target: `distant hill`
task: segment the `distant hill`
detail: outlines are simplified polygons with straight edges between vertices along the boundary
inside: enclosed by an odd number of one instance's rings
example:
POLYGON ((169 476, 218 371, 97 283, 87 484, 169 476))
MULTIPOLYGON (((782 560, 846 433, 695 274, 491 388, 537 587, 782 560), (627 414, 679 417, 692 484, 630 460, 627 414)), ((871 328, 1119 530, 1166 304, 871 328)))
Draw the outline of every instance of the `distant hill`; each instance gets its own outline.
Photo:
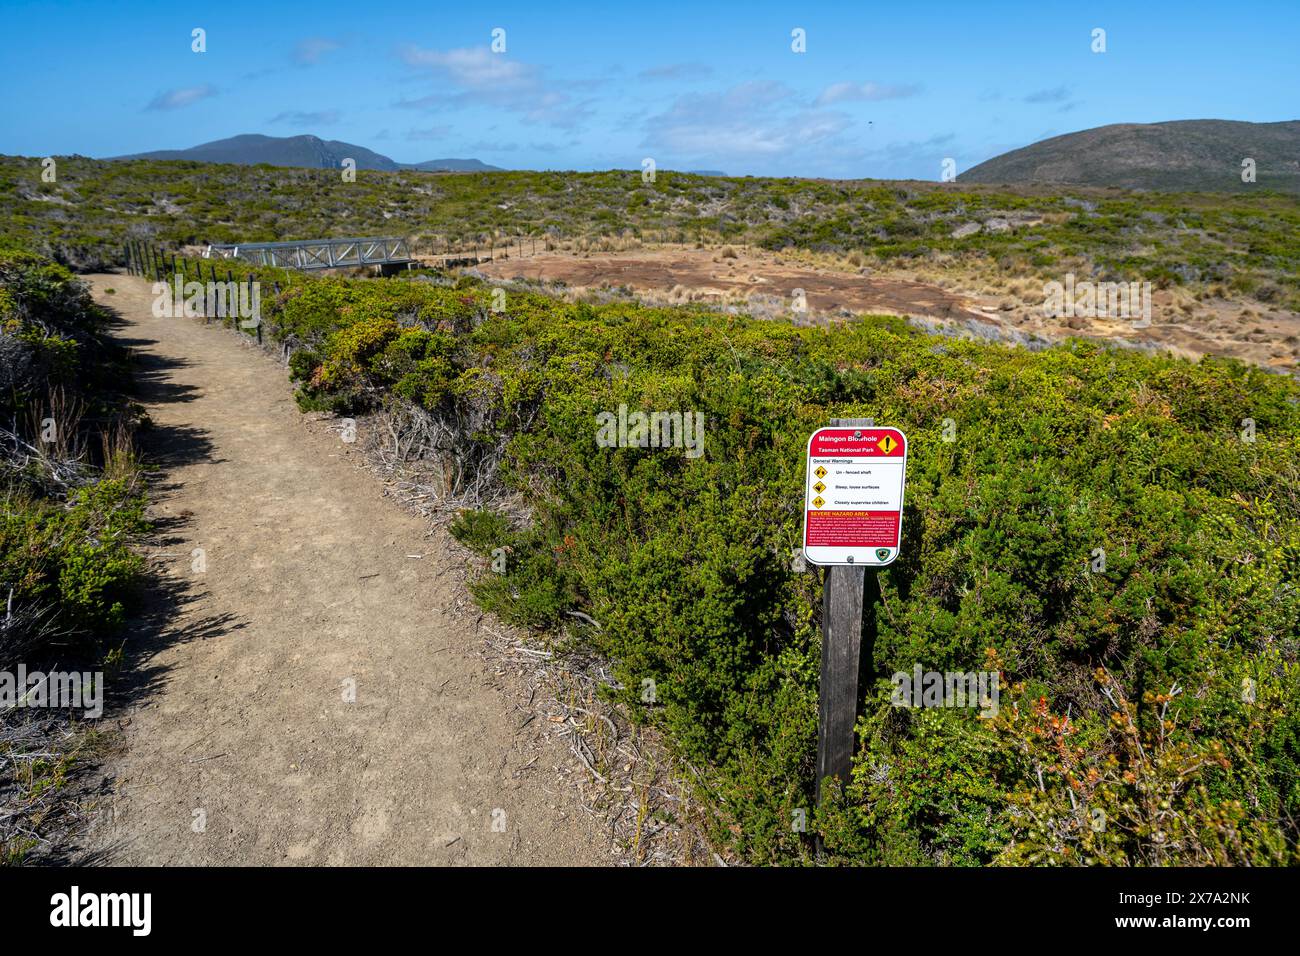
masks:
POLYGON ((344 158, 355 159, 358 169, 388 171, 411 169, 426 171, 498 171, 499 167, 491 166, 476 159, 437 159, 415 164, 402 164, 364 147, 340 141, 324 140, 312 135, 275 137, 258 134, 243 134, 185 149, 163 150, 113 157, 117 159, 145 159, 180 160, 247 165, 263 164, 313 168, 339 168, 344 158))
POLYGON ((1191 120, 1144 124, 1115 124, 1058 136, 994 157, 958 175, 958 182, 1016 184, 1036 183, 1093 185, 1159 190, 1236 191, 1257 188, 1300 193, 1300 121, 1257 123, 1220 120, 1191 120), (1256 184, 1241 182, 1242 162, 1247 157, 1256 162, 1256 184))
POLYGON ((257 134, 243 134, 184 149, 162 150, 116 157, 120 159, 146 159, 181 160, 248 165, 262 164, 316 168, 338 168, 344 158, 353 158, 360 169, 395 171, 400 168, 399 164, 387 157, 360 146, 339 141, 329 141, 310 135, 274 137, 257 134))
POLYGON ((448 158, 432 160, 416 164, 401 164, 402 168, 414 169, 424 171, 447 171, 470 172, 501 171, 501 168, 484 163, 476 159, 462 159, 448 158))

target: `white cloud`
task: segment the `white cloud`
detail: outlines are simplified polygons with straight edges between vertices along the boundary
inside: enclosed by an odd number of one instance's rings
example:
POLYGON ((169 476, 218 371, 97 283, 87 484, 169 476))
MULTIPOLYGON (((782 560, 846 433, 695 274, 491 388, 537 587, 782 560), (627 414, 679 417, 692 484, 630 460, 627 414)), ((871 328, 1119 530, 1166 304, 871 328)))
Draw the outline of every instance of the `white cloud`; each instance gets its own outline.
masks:
POLYGON ((446 50, 425 50, 408 44, 398 51, 401 59, 410 66, 431 71, 439 78, 439 91, 428 95, 399 101, 395 105, 404 108, 433 110, 485 106, 520 114, 524 122, 542 124, 563 128, 574 128, 591 113, 586 104, 575 102, 568 94, 548 87, 543 71, 537 66, 510 59, 504 54, 497 54, 483 47, 446 50))
POLYGON ((494 53, 484 47, 446 50, 424 50, 408 44, 399 51, 401 57, 410 66, 432 68, 445 72, 452 81, 465 89, 498 91, 504 89, 519 89, 535 79, 538 72, 537 68, 508 58, 503 54, 494 53))
POLYGON ((701 79, 713 74, 712 68, 706 64, 695 62, 671 63, 670 64, 649 68, 640 72, 637 77, 646 80, 684 80, 701 79))
POLYGON ((296 45, 293 55, 293 60, 300 65, 312 65, 318 63, 324 55, 340 48, 341 44, 337 41, 322 37, 309 37, 302 40, 296 45))
POLYGON ((520 146, 516 143, 510 143, 497 141, 479 140, 468 145, 467 149, 476 153, 491 153, 510 152, 517 151, 520 146))
POLYGON ((284 123, 301 127, 327 125, 331 125, 337 123, 341 117, 341 112, 335 109, 319 111, 287 111, 279 113, 267 122, 275 124, 284 123))
POLYGON ((172 110, 186 107, 203 99, 216 95, 216 89, 209 85, 205 84, 194 87, 174 89, 160 93, 145 107, 149 110, 172 110))
POLYGON ((878 178, 900 178, 938 179, 942 171, 942 160, 952 157, 956 160, 959 173, 974 164, 968 161, 969 151, 954 133, 938 133, 923 140, 897 141, 861 151, 855 158, 860 176, 878 178))
POLYGON ((679 160, 714 162, 747 157, 770 157, 795 153, 835 137, 850 126, 849 118, 837 112, 811 110, 794 105, 792 91, 777 82, 752 81, 719 93, 694 93, 678 97, 666 112, 650 117, 645 124, 644 147, 668 159, 679 160))
POLYGON ((442 125, 421 129, 409 129, 406 134, 406 139, 412 141, 437 140, 442 140, 446 138, 451 131, 451 127, 447 125, 442 125))
POLYGON ((881 101, 908 98, 920 92, 920 87, 916 85, 882 85, 870 82, 860 84, 842 82, 831 85, 824 89, 815 102, 819 106, 826 106, 837 102, 860 101, 881 101))
POLYGON ((1044 103, 1061 103, 1068 99, 1070 93, 1069 88, 1063 85, 1054 88, 1037 91, 1024 97, 1024 102, 1033 104, 1044 103))

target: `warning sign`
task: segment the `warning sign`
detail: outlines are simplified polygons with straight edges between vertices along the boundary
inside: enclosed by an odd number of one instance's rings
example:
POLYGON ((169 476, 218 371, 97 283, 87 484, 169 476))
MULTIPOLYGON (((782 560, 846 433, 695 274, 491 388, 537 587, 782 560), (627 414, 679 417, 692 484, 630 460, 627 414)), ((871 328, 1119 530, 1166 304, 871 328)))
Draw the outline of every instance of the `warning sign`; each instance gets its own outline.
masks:
POLYGON ((908 439, 899 429, 832 427, 820 429, 809 438, 806 476, 804 555, 809 562, 821 565, 889 565, 899 554, 908 439))

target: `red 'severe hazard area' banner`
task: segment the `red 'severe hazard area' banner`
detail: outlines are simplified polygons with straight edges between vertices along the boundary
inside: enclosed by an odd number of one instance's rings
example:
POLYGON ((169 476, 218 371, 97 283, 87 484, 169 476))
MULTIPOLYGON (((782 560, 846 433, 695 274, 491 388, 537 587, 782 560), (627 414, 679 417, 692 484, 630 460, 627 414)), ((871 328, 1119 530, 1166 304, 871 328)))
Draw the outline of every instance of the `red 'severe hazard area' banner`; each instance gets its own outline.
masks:
POLYGON ((898 547, 900 536, 900 514, 893 511, 808 511, 806 517, 806 531, 805 546, 835 546, 849 539, 861 547, 898 547))

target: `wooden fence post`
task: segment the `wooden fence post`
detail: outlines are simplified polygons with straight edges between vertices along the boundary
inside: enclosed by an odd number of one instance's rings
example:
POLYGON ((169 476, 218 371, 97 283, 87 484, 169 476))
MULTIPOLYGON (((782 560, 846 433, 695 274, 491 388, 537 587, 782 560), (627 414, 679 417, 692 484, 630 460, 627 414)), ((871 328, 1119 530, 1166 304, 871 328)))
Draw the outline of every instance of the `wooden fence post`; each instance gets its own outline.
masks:
MULTIPOLYGON (((274 281, 273 284, 275 296, 278 298, 281 292, 281 289, 278 281, 274 281)), ((259 322, 258 333, 258 340, 260 344, 262 340, 261 326, 259 322)))
MULTIPOLYGON (((205 306, 203 310, 203 317, 205 326, 209 323, 210 319, 208 303, 214 302, 215 290, 212 290, 212 295, 205 295, 205 306)), ((204 282, 203 273, 203 262, 200 258, 198 265, 198 278, 201 283, 204 282)), ((210 282, 215 283, 216 276, 214 267, 209 262, 210 276, 210 282)))
MULTIPOLYGON (((253 300, 253 293, 254 275, 249 272, 247 278, 249 298, 250 304, 253 300)), ((257 317, 257 324, 255 328, 256 341, 260 344, 262 340, 260 313, 257 317)))

